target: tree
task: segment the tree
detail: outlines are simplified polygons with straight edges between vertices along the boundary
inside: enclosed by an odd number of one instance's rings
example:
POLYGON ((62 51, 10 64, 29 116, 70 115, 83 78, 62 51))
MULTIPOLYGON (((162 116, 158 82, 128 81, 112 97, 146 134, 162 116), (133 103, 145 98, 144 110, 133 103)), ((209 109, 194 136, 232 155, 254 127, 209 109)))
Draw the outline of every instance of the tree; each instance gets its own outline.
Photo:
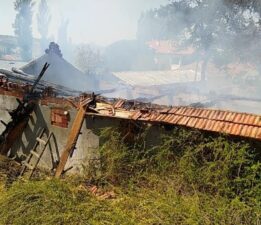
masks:
POLYGON ((51 19, 51 17, 49 13, 49 9, 46 0, 41 0, 38 11, 37 18, 38 30, 40 34, 41 38, 41 46, 43 51, 46 47, 48 43, 48 34, 49 26, 51 19))
POLYGON ((126 71, 130 70, 137 71, 151 70, 155 68, 155 65, 153 51, 146 45, 142 42, 134 40, 123 40, 115 42, 106 48, 104 53, 105 63, 108 70, 113 72, 122 71, 126 71))
POLYGON ((78 47, 76 51, 76 65, 87 75, 95 75, 101 67, 102 62, 102 58, 100 54, 99 50, 95 50, 89 45, 82 45, 78 47))
MULTIPOLYGON (((251 53, 252 57, 246 49, 253 45, 253 50, 259 46, 254 52, 260 52, 260 31, 261 27, 260 10, 261 2, 256 0, 215 0, 211 1, 207 0, 174 0, 167 5, 156 10, 148 12, 147 17, 163 22, 162 26, 167 28, 163 30, 159 30, 158 26, 154 26, 154 22, 149 23, 150 29, 149 37, 154 38, 152 34, 161 32, 161 37, 165 39, 171 39, 183 46, 193 45, 197 50, 198 58, 202 62, 202 72, 201 77, 203 81, 207 78, 206 71, 208 62, 216 57, 222 55, 223 57, 230 56, 226 59, 231 61, 231 56, 237 58, 248 60, 252 59, 256 59, 255 54, 251 53)), ((139 30, 147 30, 142 27, 141 22, 139 30)))
MULTIPOLYGON (((250 24, 245 15, 244 14, 248 8, 242 5, 229 3, 231 4, 224 4, 224 2, 214 1, 202 1, 196 8, 197 11, 193 19, 195 21, 195 25, 191 27, 190 31, 191 33, 190 41, 201 53, 203 62, 202 65, 202 72, 201 76, 202 80, 206 80, 207 76, 206 71, 208 62, 216 57, 221 54, 223 58, 224 57, 229 56, 224 62, 228 63, 232 60, 243 58, 242 56, 244 55, 243 50, 247 44, 241 45, 243 44, 241 41, 245 34, 249 33, 250 24)), ((252 38, 248 37, 248 42, 251 42, 252 38)))
POLYGON ((18 45, 20 49, 22 59, 27 61, 31 59, 32 57, 32 47, 33 43, 32 28, 32 13, 33 15, 32 9, 35 3, 31 0, 16 0, 14 4, 14 8, 17 12, 15 20, 15 22, 13 25, 14 31, 18 41, 18 45))
POLYGON ((69 20, 65 18, 62 18, 60 25, 58 29, 57 41, 61 48, 63 53, 63 57, 70 61, 73 60, 73 50, 72 52, 73 47, 72 43, 69 37, 68 36, 68 32, 69 20))
POLYGON ((225 4, 231 7, 231 6, 233 7, 237 6, 235 7, 240 7, 246 9, 252 10, 260 14, 261 14, 261 1, 259 0, 223 0, 225 4))

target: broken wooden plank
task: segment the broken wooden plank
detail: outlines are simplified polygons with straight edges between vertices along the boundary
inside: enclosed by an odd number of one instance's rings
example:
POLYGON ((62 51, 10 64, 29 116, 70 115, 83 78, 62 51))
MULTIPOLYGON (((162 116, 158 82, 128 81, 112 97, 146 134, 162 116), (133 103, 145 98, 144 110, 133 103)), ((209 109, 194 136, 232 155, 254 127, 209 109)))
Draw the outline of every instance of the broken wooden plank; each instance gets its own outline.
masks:
POLYGON ((27 125, 28 120, 26 119, 25 119, 15 126, 15 128, 10 130, 10 132, 6 135, 5 140, 0 145, 1 154, 6 156, 9 150, 17 139, 21 136, 24 130, 27 125))
POLYGON ((61 155, 59 164, 56 170, 55 177, 58 178, 62 175, 68 159, 75 147, 80 133, 81 129, 85 116, 87 105, 81 105, 73 123, 72 127, 69 134, 65 148, 61 155))

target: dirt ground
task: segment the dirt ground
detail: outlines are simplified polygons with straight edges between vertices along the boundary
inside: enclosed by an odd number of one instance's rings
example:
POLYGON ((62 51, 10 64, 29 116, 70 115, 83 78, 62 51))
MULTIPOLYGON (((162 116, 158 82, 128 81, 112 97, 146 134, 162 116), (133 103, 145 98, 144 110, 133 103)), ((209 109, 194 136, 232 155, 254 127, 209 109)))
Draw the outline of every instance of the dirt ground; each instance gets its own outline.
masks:
POLYGON ((15 161, 8 158, 4 156, 0 155, 0 181, 3 186, 7 186, 11 184, 12 182, 16 180, 19 175, 19 174, 21 170, 21 165, 15 161))

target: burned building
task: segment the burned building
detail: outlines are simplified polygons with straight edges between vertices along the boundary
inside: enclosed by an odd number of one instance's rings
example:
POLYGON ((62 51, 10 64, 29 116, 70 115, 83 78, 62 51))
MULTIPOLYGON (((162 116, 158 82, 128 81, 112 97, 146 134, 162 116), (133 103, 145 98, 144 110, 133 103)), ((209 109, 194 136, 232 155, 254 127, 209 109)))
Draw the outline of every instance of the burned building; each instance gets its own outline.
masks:
POLYGON ((192 102, 182 103, 173 97, 185 92, 184 88, 193 89, 194 94, 201 85, 197 72, 188 68, 182 68, 178 70, 167 71, 123 72, 113 73, 111 77, 115 82, 117 87, 121 83, 125 94, 121 93, 118 87, 103 96, 90 92, 96 88, 89 78, 64 59, 58 45, 52 42, 44 55, 19 68, 0 69, 0 115, 1 119, 0 130, 0 149, 2 154, 7 155, 23 163, 21 174, 27 170, 31 170, 31 176, 37 167, 49 170, 59 176, 65 172, 78 173, 83 173, 89 166, 99 162, 100 132, 107 127, 120 127, 128 133, 134 123, 151 128, 149 134, 151 145, 159 139, 159 133, 165 132, 166 128, 179 126, 201 130, 206 132, 223 133, 233 136, 261 140, 261 116, 252 114, 206 108, 204 105, 182 106, 192 102), (143 101, 144 92, 151 101, 143 101), (176 106, 166 106, 173 102, 176 101, 176 106))
MULTIPOLYGON (((0 76, 0 112, 2 123, 0 128, 2 154, 6 154, 11 157, 24 162, 24 169, 34 170, 36 166, 53 171, 58 176, 65 172, 79 173, 84 172, 89 165, 99 161, 99 151, 100 142, 99 133, 102 128, 109 127, 128 127, 128 124, 142 124, 146 126, 151 126, 150 138, 154 141, 157 139, 159 133, 167 127, 181 126, 193 129, 197 129, 208 132, 221 133, 225 133, 232 136, 261 140, 261 116, 252 114, 234 112, 201 108, 185 107, 169 107, 135 101, 129 101, 121 99, 110 99, 92 94, 82 94, 78 96, 69 97, 62 94, 58 97, 47 92, 44 95, 42 90, 37 91, 32 94, 32 86, 25 85, 24 81, 18 81, 22 77, 17 77, 17 82, 8 82, 8 74, 0 76), (21 108, 24 115, 23 120, 14 123, 15 117, 21 108), (12 123, 11 132, 5 132, 6 128, 12 123), (31 109, 29 103, 34 105, 31 109)), ((52 91, 61 91, 54 86, 52 91)))

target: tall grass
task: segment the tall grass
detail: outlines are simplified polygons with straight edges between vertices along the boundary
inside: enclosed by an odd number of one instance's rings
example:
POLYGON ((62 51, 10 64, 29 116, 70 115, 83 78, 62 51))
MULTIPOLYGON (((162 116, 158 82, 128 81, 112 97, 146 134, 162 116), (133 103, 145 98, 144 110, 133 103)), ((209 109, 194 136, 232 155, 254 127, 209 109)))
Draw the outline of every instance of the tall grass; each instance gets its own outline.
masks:
MULTIPOLYGON (((227 217, 231 219, 231 224, 235 221, 239 224, 254 224, 258 223, 261 212, 261 177, 260 146, 248 141, 236 140, 224 135, 217 136, 204 133, 194 130, 189 130, 182 128, 177 128, 167 135, 162 135, 159 146, 147 148, 146 143, 146 131, 141 135, 137 135, 138 138, 129 143, 125 143, 120 131, 113 129, 104 130, 103 135, 105 142, 101 149, 101 175, 100 180, 127 187, 127 190, 133 189, 139 192, 141 188, 155 189, 157 193, 161 191, 165 192, 167 187, 172 187, 172 193, 176 194, 189 196, 197 202, 197 199, 204 200, 203 208, 209 205, 209 211, 213 213, 216 211, 210 208, 214 206, 225 207, 221 210, 227 217), (215 202, 210 204, 206 201, 215 202), (161 183, 160 187, 157 183, 161 183)), ((220 214, 217 209, 216 216, 220 214)))
POLYGON ((213 136, 196 131, 189 131, 183 128, 175 128, 170 135, 162 135, 159 146, 148 148, 146 146, 146 136, 139 136, 139 139, 133 141, 132 144, 126 144, 117 130, 110 129, 103 132, 101 136, 106 140, 100 151, 101 157, 101 171, 102 179, 114 183, 128 183, 133 180, 139 181, 140 177, 144 178, 149 177, 153 174, 162 178, 175 177, 183 182, 184 186, 204 192, 214 194, 218 194, 232 198, 239 197, 243 200, 249 200, 253 198, 261 200, 261 184, 260 180, 261 176, 260 149, 249 142, 238 140, 234 140, 226 136, 213 136))
POLYGON ((222 135, 216 136, 182 128, 177 128, 168 134, 162 135, 157 146, 151 147, 148 142, 148 130, 139 131, 133 136, 131 141, 126 139, 127 135, 116 129, 109 128, 102 131, 101 138, 103 144, 100 149, 100 159, 99 173, 95 170, 88 170, 86 181, 93 183, 104 189, 112 189, 116 194, 116 198, 111 200, 102 200, 91 195, 85 187, 85 182, 80 182, 72 179, 25 182, 17 182, 0 195, 0 224, 121 224, 162 224, 166 225, 193 224, 220 224, 229 225, 240 224, 244 225, 255 224, 260 224, 261 206, 261 179, 260 149, 258 145, 249 141, 236 140, 222 135))

